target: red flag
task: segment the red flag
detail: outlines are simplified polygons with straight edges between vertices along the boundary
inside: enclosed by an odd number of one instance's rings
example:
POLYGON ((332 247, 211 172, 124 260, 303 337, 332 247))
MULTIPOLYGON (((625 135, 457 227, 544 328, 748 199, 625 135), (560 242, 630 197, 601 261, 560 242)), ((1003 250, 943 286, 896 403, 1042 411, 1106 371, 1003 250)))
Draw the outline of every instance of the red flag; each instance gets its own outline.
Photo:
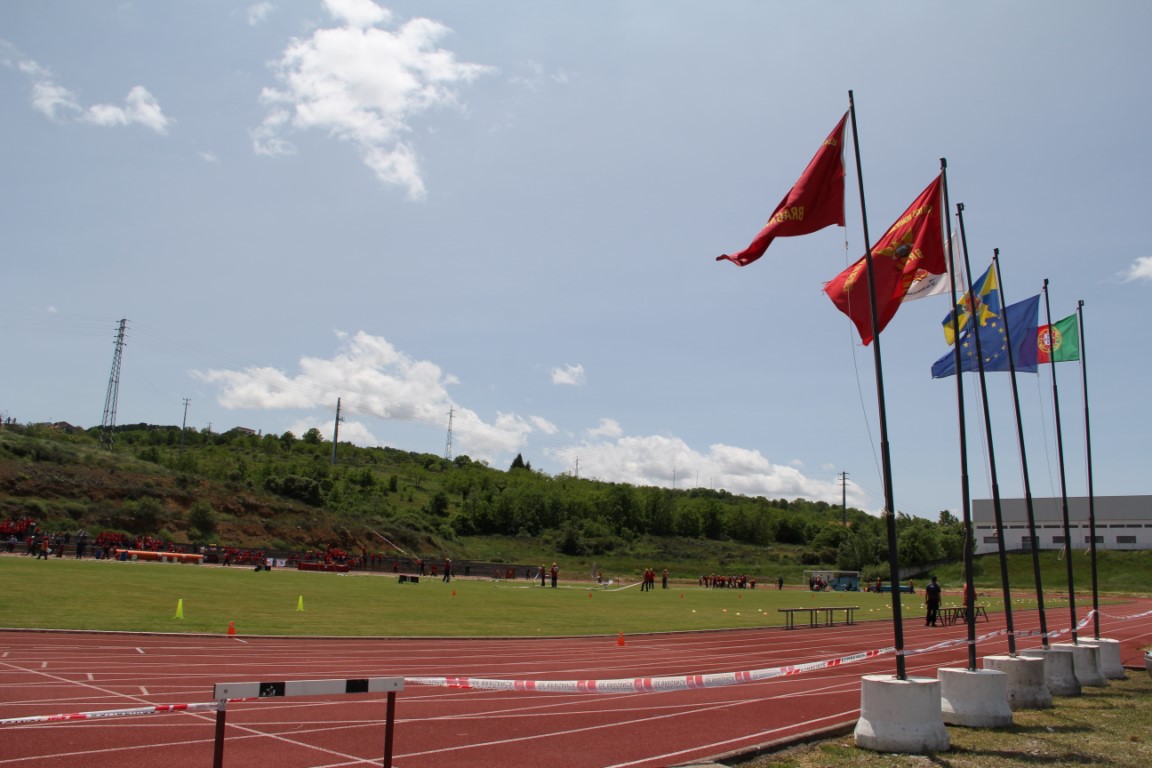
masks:
POLYGON ((831 225, 844 226, 844 170, 842 152, 843 139, 848 113, 847 112, 828 136, 799 179, 772 213, 767 223, 748 247, 733 255, 723 254, 715 260, 729 260, 740 266, 749 264, 761 257, 775 237, 810 234, 831 225))
MULTIPOLYGON (((938 176, 872 248, 873 271, 877 304, 877 333, 883 330, 899 308, 913 281, 924 272, 937 275, 946 274, 946 260, 942 234, 941 205, 942 176, 938 176)), ((852 319, 864 344, 869 344, 873 338, 866 268, 866 258, 862 258, 825 285, 824 290, 835 305, 852 319)))

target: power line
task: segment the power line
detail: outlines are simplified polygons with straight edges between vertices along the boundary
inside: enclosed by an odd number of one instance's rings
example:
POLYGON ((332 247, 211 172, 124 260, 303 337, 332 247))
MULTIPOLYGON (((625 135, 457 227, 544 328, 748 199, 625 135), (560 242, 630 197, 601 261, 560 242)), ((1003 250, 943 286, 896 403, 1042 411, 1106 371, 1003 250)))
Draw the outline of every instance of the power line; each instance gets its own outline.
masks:
POLYGON ((450 461, 452 458, 452 443, 453 431, 452 431, 454 412, 454 407, 451 407, 448 415, 449 417, 445 453, 445 459, 450 461))
POLYGON ((120 319, 118 327, 118 331, 114 347, 114 356, 107 389, 104 410, 101 425, 101 444, 111 450, 113 443, 113 433, 115 428, 122 357, 127 323, 127 319, 120 319))

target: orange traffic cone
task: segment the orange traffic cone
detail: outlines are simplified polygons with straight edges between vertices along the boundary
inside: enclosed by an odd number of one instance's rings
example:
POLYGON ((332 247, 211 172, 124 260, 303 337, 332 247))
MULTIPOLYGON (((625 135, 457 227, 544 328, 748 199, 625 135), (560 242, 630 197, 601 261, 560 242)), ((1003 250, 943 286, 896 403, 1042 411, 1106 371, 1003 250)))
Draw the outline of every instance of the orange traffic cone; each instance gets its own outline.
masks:
POLYGON ((227 632, 228 636, 232 636, 236 634, 236 630, 234 624, 231 620, 228 625, 227 632))
POLYGON ((617 646, 625 646, 625 641, 623 632, 620 632, 618 636, 617 642, 617 646))

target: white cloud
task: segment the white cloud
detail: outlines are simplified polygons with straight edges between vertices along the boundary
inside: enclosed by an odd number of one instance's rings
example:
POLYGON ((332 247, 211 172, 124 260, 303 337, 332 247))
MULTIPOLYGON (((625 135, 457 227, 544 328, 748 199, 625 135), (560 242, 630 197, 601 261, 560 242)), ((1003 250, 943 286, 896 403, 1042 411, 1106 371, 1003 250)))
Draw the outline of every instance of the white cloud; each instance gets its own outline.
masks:
POLYGON ((551 371, 551 377, 552 383, 559 385, 570 385, 579 386, 585 384, 585 371, 582 365, 579 364, 575 365, 567 364, 563 366, 554 367, 551 371))
POLYGON ((512 75, 509 79, 510 84, 535 92, 549 84, 566 85, 571 81, 572 77, 569 73, 562 70, 551 73, 546 73, 542 65, 536 62, 528 62, 522 65, 523 74, 512 75))
POLYGON ((86 111, 81 119, 94 124, 105 126, 129 125, 136 123, 144 126, 161 135, 166 134, 171 121, 163 113, 156 99, 142 86, 134 86, 126 97, 124 107, 104 104, 98 104, 91 107, 86 111))
POLYGON ((601 437, 614 438, 619 437, 623 435, 623 430, 618 422, 614 420, 606 418, 602 418, 597 426, 586 431, 587 436, 591 438, 601 437))
MULTIPOLYGON (((301 357, 296 375, 271 367, 252 367, 241 370, 218 370, 194 371, 194 377, 219 387, 218 404, 231 409, 330 410, 340 397, 349 426, 355 422, 356 415, 418 423, 444 429, 450 409, 454 412, 453 431, 457 453, 466 453, 477 459, 491 460, 520 449, 531 433, 553 434, 557 428, 541 417, 526 417, 500 412, 493 423, 488 423, 475 412, 453 403, 446 388, 458 381, 434 363, 413 358, 399 351, 384 338, 358 332, 350 336, 338 331, 341 346, 331 358, 301 357)), ((363 424, 357 427, 341 427, 341 439, 364 444, 380 444, 363 424)), ((328 423, 330 429, 330 417, 303 417, 306 428, 328 423)))
POLYGON ((75 112, 80 112, 82 109, 71 92, 61 86, 47 80, 43 80, 32 83, 32 107, 52 120, 58 120, 62 111, 75 112))
POLYGON ((219 158, 216 153, 208 150, 204 150, 199 152, 198 151, 198 156, 205 162, 214 164, 219 162, 219 158))
POLYGON ((391 12, 379 6, 370 0, 325 0, 325 5, 332 16, 358 28, 366 28, 390 21, 392 16, 391 12))
POLYGON ((251 26, 257 26, 265 21, 276 7, 270 2, 260 2, 249 6, 246 10, 247 23, 251 26))
POLYGON ((287 137, 292 131, 320 130, 357 148, 362 161, 382 183, 403 186, 411 199, 423 199, 427 194, 417 155, 408 138, 414 117, 435 107, 457 106, 457 89, 492 69, 487 66, 458 62, 452 52, 435 46, 449 31, 447 27, 425 18, 412 19, 393 32, 377 27, 391 21, 391 13, 369 0, 327 0, 326 7, 340 26, 315 30, 307 39, 294 39, 272 66, 281 87, 264 89, 260 98, 269 110, 262 124, 251 132, 256 153, 275 156, 294 153, 295 148, 287 137))
POLYGON ((557 434, 559 430, 555 424, 545 418, 537 416, 530 416, 529 420, 536 430, 544 434, 551 435, 557 434))
POLYGON ((31 101, 32 107, 52 120, 63 120, 66 113, 74 113, 79 121, 104 126, 125 126, 133 124, 140 124, 162 135, 166 134, 171 121, 163 112, 155 98, 142 86, 135 86, 129 91, 123 107, 105 104, 97 104, 85 109, 71 91, 57 83, 52 72, 35 61, 23 56, 11 43, 0 39, 0 64, 19 70, 29 77, 32 82, 31 101))
MULTIPOLYGON (((541 416, 499 412, 490 420, 452 400, 447 389, 457 380, 432 361, 413 359, 379 336, 336 331, 338 349, 329 357, 302 356, 294 373, 260 365, 240 370, 195 371, 194 376, 219 388, 216 399, 225 408, 297 411, 289 429, 299 437, 314 427, 330 440, 335 400, 342 400, 340 440, 363 445, 381 445, 371 427, 373 418, 425 425, 444 435, 451 409, 454 453, 499 466, 529 447, 542 452, 555 467, 578 468, 581 476, 640 485, 684 488, 701 487, 723 488, 734 493, 773 498, 807 498, 839 503, 841 491, 838 479, 814 480, 797 468, 772 463, 758 451, 718 444, 700 453, 675 436, 628 436, 617 421, 605 417, 573 444, 552 421, 541 416)), ((867 497, 849 483, 849 503, 866 509, 867 497)), ((395 435, 394 428, 382 427, 384 431, 395 435)))
POLYGON ((1129 282, 1137 280, 1152 280, 1152 257, 1139 257, 1133 263, 1125 275, 1125 281, 1129 282))
MULTIPOLYGON (((351 444, 377 446, 382 443, 363 422, 351 420, 342 420, 339 427, 338 442, 351 444)), ((289 424, 286 431, 292 432, 296 437, 301 437, 311 429, 316 428, 324 438, 330 441, 333 435, 334 424, 331 418, 326 419, 306 417, 295 420, 289 424)))
MULTIPOLYGON (((549 451, 549 456, 568 466, 575 466, 578 460, 581 475, 606 481, 679 488, 704 487, 723 488, 733 493, 771 498, 805 498, 839 503, 841 496, 840 482, 816 480, 805 476, 796 468, 774 464, 757 451, 719 444, 712 445, 705 454, 695 451, 679 438, 666 436, 618 436, 611 440, 593 441, 549 451)), ((849 483, 849 503, 864 509, 867 500, 849 483)))

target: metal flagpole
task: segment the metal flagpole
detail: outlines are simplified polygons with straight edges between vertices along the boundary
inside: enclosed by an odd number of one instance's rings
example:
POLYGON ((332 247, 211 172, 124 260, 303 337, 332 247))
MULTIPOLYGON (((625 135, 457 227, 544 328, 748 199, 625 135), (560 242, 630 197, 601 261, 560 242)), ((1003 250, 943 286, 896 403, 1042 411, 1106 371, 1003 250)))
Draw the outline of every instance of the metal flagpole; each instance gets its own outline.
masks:
POLYGON ((1083 324, 1083 300, 1079 300, 1077 308, 1077 331, 1079 339, 1079 354, 1082 376, 1082 384, 1084 405, 1088 502, 1089 504, 1090 552, 1094 630, 1094 638, 1100 639, 1099 597, 1098 589, 1096 520, 1094 509, 1094 496, 1088 392, 1086 369, 1086 357, 1083 324))
MULTIPOLYGON (((1061 501, 1067 580, 1072 642, 1078 645, 1073 564, 1073 545, 1071 537, 1062 436, 1062 432, 1055 361, 1050 359, 1053 393, 1055 426, 1061 494, 1061 501)), ((1049 338, 1049 351, 1054 352, 1051 342, 1051 329, 1052 325, 1048 292, 1048 279, 1045 277, 1043 290, 1049 338)))
POLYGON ((876 294, 871 241, 868 229, 861 161, 853 93, 849 90, 849 110, 851 119, 864 237, 866 248, 865 260, 871 313, 872 337, 877 393, 882 470, 885 502, 885 514, 892 595, 892 615, 896 664, 896 677, 900 680, 907 680, 902 621, 902 611, 899 585, 900 575, 897 552, 896 515, 892 480, 890 448, 888 438, 879 329, 876 308, 876 294))
MULTIPOLYGON (((1016 656, 1015 630, 1004 533, 1003 518, 988 396, 979 318, 974 316, 971 321, 976 350, 978 375, 987 444, 995 527, 997 534, 998 554, 1002 587, 1009 655, 1016 656)), ((957 205, 961 232, 962 246, 967 274, 972 275, 967 248, 963 216, 963 205, 957 205)), ((999 279, 998 269, 994 266, 994 274, 997 279, 997 290, 1000 295, 1000 320, 1005 331, 1007 343, 1007 318, 1005 309, 1007 305, 999 279)), ((976 633, 974 608, 968 608, 969 638, 974 643, 970 657, 972 664, 971 669, 976 670, 974 641, 976 633)), ((974 309, 977 298, 972 297, 974 309)), ((972 599, 974 604, 975 597, 973 592, 972 599)))
MULTIPOLYGON (((1026 514, 1030 540, 1032 561, 1037 599, 1040 630, 1044 649, 1048 649, 1049 645, 1039 552, 1039 544, 1036 531, 1035 515, 1031 490, 1020 404, 1019 392, 1010 330, 1005 323, 1005 339, 1007 346, 1014 408, 1025 498, 1026 514)), ((997 284, 1001 284, 998 259, 999 249, 994 249, 993 261, 997 274, 997 284)))
MULTIPOLYGON (((951 292, 952 304, 953 355, 956 374, 958 425, 959 436, 960 476, 962 500, 962 522, 964 530, 964 548, 963 555, 965 584, 964 593, 964 603, 968 636, 968 669, 976 670, 975 623, 973 573, 973 556, 974 544, 968 466, 965 403, 964 399, 959 321, 959 314, 956 310, 958 299, 956 295, 956 281, 953 279, 951 292)), ((958 274, 955 268, 955 256, 950 248, 949 253, 949 270, 952 275, 958 274)), ((971 271, 968 267, 968 294, 972 302, 971 271)), ((950 220, 946 214, 945 218, 948 231, 948 242, 952 242, 950 220)), ((948 206, 947 187, 945 182, 945 212, 948 206)), ((961 218, 961 240, 965 239, 961 218)), ((961 248, 966 254, 966 244, 962 243, 961 248)), ((963 211, 960 205, 957 212, 963 211)))

